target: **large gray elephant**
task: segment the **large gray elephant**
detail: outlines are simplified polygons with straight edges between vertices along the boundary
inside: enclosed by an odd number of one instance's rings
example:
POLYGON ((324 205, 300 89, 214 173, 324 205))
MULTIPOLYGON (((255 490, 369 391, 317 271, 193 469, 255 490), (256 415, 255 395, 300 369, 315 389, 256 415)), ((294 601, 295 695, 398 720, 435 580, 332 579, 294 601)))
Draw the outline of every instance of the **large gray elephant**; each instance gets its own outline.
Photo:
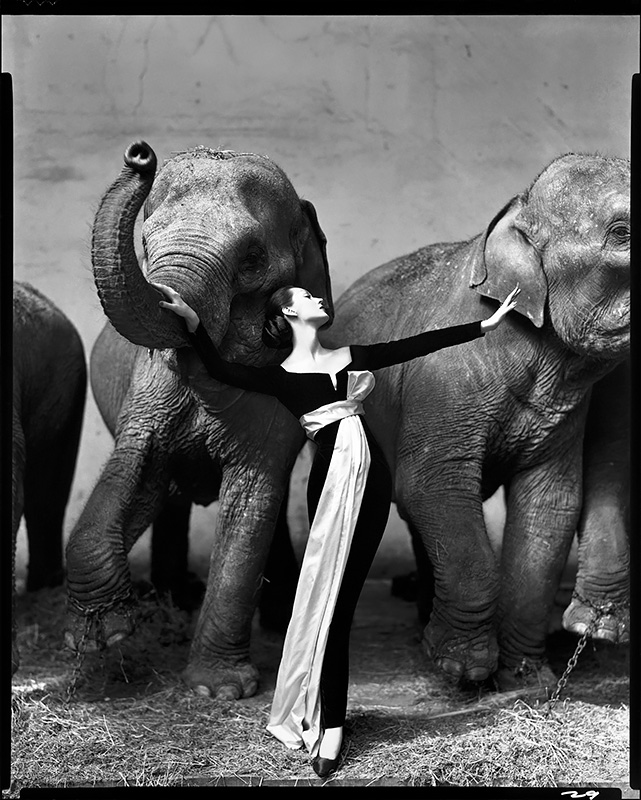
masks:
MULTIPOLYGON (((28 543, 27 592, 61 584, 63 580, 63 524, 76 464, 86 396, 86 365, 83 345, 75 326, 54 303, 28 283, 13 281, 13 333, 12 486, 12 551, 15 594, 15 555, 17 532, 24 515, 28 543)), ((16 627, 14 614, 13 627, 12 670, 16 671, 19 665, 19 657, 15 642, 16 627)))
MULTIPOLYGON (((333 309, 324 235, 311 202, 300 199, 282 170, 266 157, 200 147, 174 155, 156 175, 156 157, 149 145, 139 141, 125 151, 125 168, 104 196, 95 217, 92 246, 94 277, 109 323, 100 335, 91 355, 92 387, 103 415, 115 436, 115 447, 69 539, 66 551, 69 611, 66 641, 71 648, 111 645, 132 632, 134 603, 126 553, 152 520, 160 529, 154 543, 171 545, 173 531, 186 548, 185 532, 191 505, 220 501, 207 587, 183 678, 197 691, 235 699, 256 692, 258 675, 249 658, 250 631, 270 542, 292 466, 305 438, 298 422, 276 399, 220 384, 209 377, 191 346, 180 320, 157 305, 162 296, 149 282, 169 284, 197 309, 204 325, 226 359, 262 366, 283 357, 260 342, 265 303, 274 290, 286 283, 300 285, 323 297, 333 317, 333 309), (142 270, 134 249, 134 224, 144 202, 142 270)), ((295 583, 295 563, 292 550, 290 578, 295 583)))
POLYGON ((378 372, 376 390, 365 403, 369 423, 383 447, 393 473, 397 508, 411 530, 424 571, 433 570, 434 599, 423 640, 427 651, 447 675, 481 682, 498 669, 500 686, 529 674, 546 682, 554 678, 544 662, 546 632, 553 601, 575 531, 581 532, 580 571, 575 598, 566 615, 565 626, 581 633, 589 622, 598 621, 592 635, 618 642, 628 639, 628 544, 626 523, 625 394, 622 390, 615 409, 604 408, 596 392, 590 436, 586 440, 586 504, 582 504, 583 435, 593 385, 606 401, 624 380, 630 340, 630 274, 629 163, 622 159, 572 154, 555 159, 524 192, 507 203, 485 231, 470 241, 431 245, 368 272, 338 299, 333 329, 325 335, 324 344, 365 343, 408 336, 429 329, 486 317, 517 283, 521 289, 517 308, 503 326, 482 339, 378 372), (502 485, 506 490, 507 515, 500 566, 486 534, 482 503, 502 485))

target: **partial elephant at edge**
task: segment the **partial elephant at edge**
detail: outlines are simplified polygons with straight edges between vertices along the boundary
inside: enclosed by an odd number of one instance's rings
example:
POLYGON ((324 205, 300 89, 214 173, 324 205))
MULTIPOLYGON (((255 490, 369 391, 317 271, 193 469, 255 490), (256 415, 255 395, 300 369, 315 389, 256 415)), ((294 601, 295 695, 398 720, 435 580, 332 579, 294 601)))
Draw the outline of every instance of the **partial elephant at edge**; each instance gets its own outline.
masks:
MULTIPOLYGON (((13 324, 12 469, 12 548, 14 587, 15 595, 15 556, 16 540, 21 520, 24 516, 28 541, 27 592, 63 583, 63 524, 76 464, 86 398, 86 366, 84 348, 75 326, 53 302, 28 283, 13 281, 13 324)), ((16 623, 14 614, 13 628, 12 671, 18 670, 19 658, 15 643, 16 623)))

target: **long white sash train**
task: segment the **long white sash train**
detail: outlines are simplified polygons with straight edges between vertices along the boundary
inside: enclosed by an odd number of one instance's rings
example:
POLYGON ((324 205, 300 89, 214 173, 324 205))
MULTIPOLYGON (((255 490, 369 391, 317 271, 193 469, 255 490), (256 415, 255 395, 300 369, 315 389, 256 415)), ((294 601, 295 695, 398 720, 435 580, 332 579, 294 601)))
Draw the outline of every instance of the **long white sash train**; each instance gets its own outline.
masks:
POLYGON ((289 748, 297 749, 304 745, 313 757, 317 754, 322 734, 320 714, 320 677, 327 638, 363 495, 370 463, 370 453, 363 427, 357 416, 362 413, 361 401, 374 387, 374 376, 368 371, 348 372, 347 400, 329 404, 301 417, 300 421, 311 439, 321 427, 341 419, 328 471, 311 528, 302 563, 291 619, 286 633, 269 723, 266 729, 289 748))

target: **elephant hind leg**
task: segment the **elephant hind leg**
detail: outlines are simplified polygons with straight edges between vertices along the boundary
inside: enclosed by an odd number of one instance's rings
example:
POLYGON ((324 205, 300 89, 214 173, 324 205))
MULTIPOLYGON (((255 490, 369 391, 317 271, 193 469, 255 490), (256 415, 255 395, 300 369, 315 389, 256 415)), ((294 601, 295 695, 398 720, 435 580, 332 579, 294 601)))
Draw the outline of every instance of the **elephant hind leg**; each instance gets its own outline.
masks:
POLYGON ((180 497, 170 496, 154 521, 152 527, 151 552, 151 582, 159 595, 169 595, 174 605, 183 610, 192 611, 200 606, 205 592, 205 583, 188 570, 189 534, 189 524, 191 512, 191 501, 180 497))
POLYGON ((30 454, 25 472, 24 513, 27 532, 29 559, 28 563, 26 587, 28 591, 36 591, 43 588, 57 586, 63 582, 63 526, 66 507, 71 485, 71 477, 56 460, 48 454, 40 458, 38 454, 30 454))
POLYGON ((63 535, 65 514, 71 491, 76 464, 81 431, 84 402, 84 384, 82 384, 70 409, 67 418, 58 422, 60 426, 54 436, 36 446, 27 439, 26 465, 24 483, 24 513, 28 536, 29 560, 26 588, 30 591, 60 585, 64 579, 63 560, 63 535))

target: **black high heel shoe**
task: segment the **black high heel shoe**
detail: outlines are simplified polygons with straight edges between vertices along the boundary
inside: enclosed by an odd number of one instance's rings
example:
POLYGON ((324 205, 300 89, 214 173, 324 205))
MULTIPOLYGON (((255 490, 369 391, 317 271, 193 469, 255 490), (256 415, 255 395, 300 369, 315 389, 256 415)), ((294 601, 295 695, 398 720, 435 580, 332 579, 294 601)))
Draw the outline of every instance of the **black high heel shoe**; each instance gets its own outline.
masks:
POLYGON ((340 755, 340 751, 339 754, 335 759, 324 758, 317 755, 312 761, 312 766, 315 772, 320 778, 324 778, 335 772, 338 766, 340 755))
POLYGON ((335 772, 337 770, 341 754, 343 751, 345 740, 342 738, 338 753, 334 759, 325 758, 318 755, 313 758, 312 762, 312 766, 315 772, 320 778, 324 778, 335 772))

